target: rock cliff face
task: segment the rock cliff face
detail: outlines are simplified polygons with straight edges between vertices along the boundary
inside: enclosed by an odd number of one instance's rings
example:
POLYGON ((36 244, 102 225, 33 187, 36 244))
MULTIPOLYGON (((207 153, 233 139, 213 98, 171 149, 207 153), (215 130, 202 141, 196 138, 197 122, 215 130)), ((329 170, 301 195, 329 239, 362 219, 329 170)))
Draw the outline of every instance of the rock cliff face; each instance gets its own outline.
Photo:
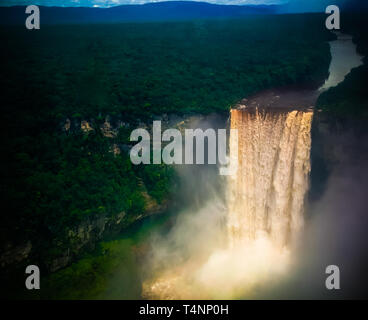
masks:
POLYGON ((22 261, 26 259, 29 255, 31 251, 32 247, 32 245, 30 241, 27 242, 22 244, 15 245, 10 243, 6 244, 5 249, 5 250, 0 257, 0 267, 4 267, 10 264, 14 264, 22 261))
MULTIPOLYGON (((118 234, 135 222, 148 216, 161 213, 168 209, 169 203, 164 201, 159 205, 147 192, 142 184, 142 192, 146 202, 146 206, 144 212, 132 218, 127 216, 125 212, 121 212, 112 216, 108 216, 104 214, 86 218, 74 226, 66 229, 62 236, 53 240, 48 246, 53 249, 49 257, 41 259, 48 272, 54 272, 72 263, 81 254, 93 250, 99 241, 118 234)), ((0 268, 11 268, 28 264, 32 264, 31 257, 36 253, 37 249, 30 241, 25 243, 15 244, 8 243, 5 247, 0 257, 0 268)))
POLYGON ((311 186, 309 194, 309 200, 313 202, 318 200, 323 194, 327 185, 328 180, 333 172, 344 170, 354 167, 367 168, 368 158, 368 129, 364 120, 349 118, 340 119, 326 112, 319 110, 315 110, 312 128, 312 143, 311 158, 312 162, 311 179, 311 186))
MULTIPOLYGON (((65 229, 59 237, 52 240, 51 243, 45 244, 33 243, 30 241, 23 243, 7 243, 1 248, 0 261, 0 267, 6 270, 11 269, 22 268, 26 265, 35 263, 34 261, 42 261, 43 267, 49 272, 53 272, 65 267, 74 261, 78 256, 95 248, 98 242, 106 238, 116 235, 136 221, 144 218, 150 215, 161 213, 167 210, 169 205, 168 201, 163 201, 159 204, 149 195, 143 182, 144 181, 140 181, 141 192, 145 201, 145 208, 142 213, 134 216, 129 216, 124 212, 116 213, 113 215, 101 214, 87 217, 72 227, 65 229), (41 257, 37 254, 39 245, 48 247, 47 257, 41 257)), ((99 125, 92 119, 66 119, 61 125, 61 132, 68 133, 80 129, 86 134, 99 128, 102 134, 107 138, 111 138, 111 151, 116 155, 123 151, 129 151, 130 145, 125 145, 117 144, 114 139, 117 135, 121 127, 129 128, 129 124, 119 121, 113 121, 108 115, 99 125)))
POLYGON ((59 253, 47 262, 46 263, 47 271, 54 272, 67 266, 75 260, 81 253, 95 249, 98 242, 104 239, 118 234, 133 223, 150 215, 157 214, 165 211, 168 207, 168 202, 164 202, 159 205, 155 200, 150 197, 144 189, 141 190, 146 200, 146 206, 145 211, 133 218, 128 218, 125 212, 121 212, 113 216, 101 215, 94 217, 89 217, 73 227, 66 230, 63 239, 55 239, 51 247, 57 248, 59 253))
MULTIPOLYGON (((149 195, 143 182, 144 181, 140 181, 141 192, 145 201, 145 210, 140 214, 133 217, 126 215, 125 211, 110 216, 103 214, 88 217, 72 227, 66 229, 59 237, 54 239, 49 243, 44 245, 51 249, 47 257, 38 257, 38 247, 41 244, 36 244, 29 241, 22 243, 8 243, 1 249, 0 262, 0 268, 11 269, 18 267, 23 268, 23 266, 34 263, 35 258, 43 263, 43 267, 49 272, 54 272, 72 263, 78 256, 95 248, 98 242, 118 234, 135 222, 148 216, 161 213, 167 210, 171 204, 164 200, 160 204, 149 195)), ((114 139, 117 135, 121 127, 125 128, 129 130, 133 130, 129 124, 119 120, 113 119, 108 116, 102 121, 96 121, 93 119, 67 119, 60 124, 60 131, 68 134, 77 130, 81 130, 86 134, 99 128, 104 136, 111 139, 111 151, 116 155, 122 152, 129 152, 130 146, 126 144, 117 144, 114 139)), ((203 116, 192 116, 182 117, 174 115, 169 116, 165 114, 163 116, 156 119, 162 121, 162 130, 175 127, 181 130, 195 122, 203 116)), ((150 130, 153 122, 149 123, 140 123, 138 127, 150 130)))
MULTIPOLYGON (((127 216, 125 212, 121 212, 113 216, 100 215, 93 217, 89 217, 73 227, 66 230, 64 236, 60 239, 55 239, 50 247, 56 248, 56 252, 53 258, 44 263, 49 271, 53 272, 65 267, 71 263, 82 253, 94 249, 97 243, 104 239, 118 234, 134 222, 154 214, 158 214, 166 211, 169 207, 170 203, 164 200, 159 205, 148 193, 142 179, 139 183, 141 188, 141 192, 145 200, 145 210, 133 218, 127 216)), ((186 128, 191 126, 204 117, 200 115, 188 116, 166 115, 165 113, 162 117, 155 119, 162 121, 162 130, 169 128, 178 128, 181 132, 186 128)), ((108 138, 113 138, 117 136, 120 127, 133 129, 128 124, 121 121, 114 121, 108 116, 99 127, 103 135, 108 138)), ((95 120, 91 119, 80 121, 67 119, 61 127, 63 131, 67 132, 79 128, 87 134, 96 128, 95 120)), ((111 150, 115 155, 123 151, 129 151, 129 146, 112 143, 111 150)), ((18 252, 22 252, 22 256, 18 255, 18 259, 23 260, 27 258, 31 250, 27 250, 18 250, 18 252)), ((151 129, 152 123, 140 123, 138 127, 142 128, 151 129)))
POLYGON ((312 124, 312 128, 311 132, 312 136, 311 153, 311 166, 310 183, 310 187, 308 195, 311 202, 315 201, 319 199, 323 193, 325 186, 327 182, 328 176, 331 169, 331 163, 327 160, 328 154, 324 142, 324 138, 327 138, 329 129, 328 117, 319 110, 315 110, 312 124))

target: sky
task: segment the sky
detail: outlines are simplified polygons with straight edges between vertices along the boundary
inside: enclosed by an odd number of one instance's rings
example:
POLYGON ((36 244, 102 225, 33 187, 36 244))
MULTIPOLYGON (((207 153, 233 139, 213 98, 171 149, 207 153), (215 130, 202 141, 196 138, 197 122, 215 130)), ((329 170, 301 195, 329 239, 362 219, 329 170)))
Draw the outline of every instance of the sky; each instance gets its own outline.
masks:
MULTIPOLYGON (((297 12, 316 11, 325 11, 326 7, 331 4, 341 4, 356 1, 367 1, 365 0, 183 0, 186 1, 203 1, 216 4, 225 4, 240 5, 253 4, 251 5, 260 4, 283 4, 288 3, 289 11, 297 12)), ((108 7, 125 4, 141 4, 151 2, 159 2, 164 0, 63 0, 0 0, 0 6, 17 5, 27 5, 32 4, 50 6, 66 6, 70 7, 77 6, 100 7, 108 7)))
MULTIPOLYGON (((151 3, 163 1, 169 1, 167 0, 63 0, 24 0, 0 0, 0 5, 24 5, 33 4, 44 5, 67 6, 93 6, 108 7, 117 5, 128 4, 136 4, 151 3)), ((183 1, 199 1, 212 3, 219 4, 231 4, 235 5, 254 4, 275 4, 284 3, 289 0, 180 0, 183 1)))

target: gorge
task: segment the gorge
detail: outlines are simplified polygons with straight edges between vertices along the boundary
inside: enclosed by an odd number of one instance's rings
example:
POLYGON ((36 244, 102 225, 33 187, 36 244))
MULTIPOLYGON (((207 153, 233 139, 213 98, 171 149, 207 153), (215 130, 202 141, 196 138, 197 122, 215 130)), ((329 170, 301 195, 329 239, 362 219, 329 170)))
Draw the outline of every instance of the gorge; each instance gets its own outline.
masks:
MULTIPOLYGON (((54 293, 46 297, 81 298, 146 298, 150 299, 197 298, 250 298, 265 293, 260 288, 274 286, 289 275, 296 261, 305 255, 302 249, 296 250, 298 239, 311 224, 305 211, 311 161, 310 150, 312 146, 311 127, 319 110, 313 108, 320 92, 306 87, 286 87, 263 91, 242 101, 231 110, 228 126, 239 129, 239 169, 235 177, 220 177, 216 166, 187 168, 183 166, 177 169, 185 185, 180 192, 190 194, 186 198, 189 208, 143 219, 117 237, 103 239, 100 252, 92 257, 84 257, 71 266, 53 273, 44 284, 45 291, 54 293), (97 265, 103 271, 111 267, 115 271, 93 276, 93 284, 83 270, 95 270, 97 265), (57 292, 55 283, 62 283, 62 289, 57 292), (83 283, 76 288, 68 286, 83 283)), ((191 128, 213 128, 216 121, 208 116, 186 124, 191 128)), ((336 56, 333 49, 329 80, 340 65, 335 63, 336 56)), ((219 121, 218 128, 226 128, 226 118, 219 121)), ((341 47, 353 45, 351 40, 344 39, 341 47)), ((349 59, 343 56, 345 69, 349 59)), ((87 237, 91 233, 87 224, 87 237)))
MULTIPOLYGON (((362 63, 362 59, 357 53, 351 37, 337 33, 338 39, 330 43, 332 58, 329 77, 319 90, 304 88, 288 89, 284 88, 268 90, 242 101, 230 111, 230 128, 239 130, 236 137, 230 136, 230 161, 236 158, 237 164, 236 175, 227 178, 225 185, 226 199, 221 210, 225 211, 220 217, 226 221, 226 227, 221 230, 224 235, 222 244, 206 252, 206 258, 198 259, 195 254, 186 259, 185 264, 166 268, 143 285, 143 297, 151 299, 209 299, 250 298, 260 288, 276 285, 278 277, 287 277, 291 267, 296 265, 302 253, 295 253, 304 230, 305 218, 306 196, 310 186, 309 178, 311 169, 312 125, 315 104, 320 93, 340 83, 351 70, 362 63), (236 157, 231 156, 236 153, 236 157)), ((181 237, 175 233, 169 237, 181 237)), ((209 238, 206 245, 211 246, 209 238)), ((187 228, 192 223, 187 221, 187 228)))

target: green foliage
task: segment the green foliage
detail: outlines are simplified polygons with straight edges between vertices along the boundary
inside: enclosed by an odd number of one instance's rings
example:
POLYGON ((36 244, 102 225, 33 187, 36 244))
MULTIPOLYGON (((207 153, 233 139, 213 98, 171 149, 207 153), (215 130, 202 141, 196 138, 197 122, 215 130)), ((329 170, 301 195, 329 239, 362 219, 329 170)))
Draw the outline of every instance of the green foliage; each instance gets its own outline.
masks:
MULTIPOLYGON (((8 209, 13 214, 4 222, 10 226, 19 224, 18 218, 28 219, 21 229, 28 228, 30 233, 36 235, 43 229, 55 235, 59 234, 66 226, 70 226, 88 216, 105 213, 111 215, 124 211, 128 213, 135 214, 143 211, 144 203, 129 157, 123 153, 115 157, 109 150, 109 144, 106 138, 94 133, 86 135, 81 134, 69 135, 56 134, 44 140, 44 152, 42 153, 30 146, 21 153, 14 154, 17 161, 12 163, 11 173, 6 182, 10 189, 3 192, 4 201, 10 205, 8 209)), ((2 172, 4 177, 10 172, 2 172)))
POLYGON ((29 240, 40 255, 51 252, 50 241, 61 234, 66 228, 89 216, 103 214, 112 215, 125 210, 132 219, 144 209, 144 202, 139 181, 143 180, 149 194, 159 202, 165 201, 175 189, 173 185, 176 179, 172 169, 165 166, 141 166, 133 168, 126 154, 114 156, 111 150, 111 143, 127 144, 129 135, 128 129, 120 129, 118 138, 110 139, 102 136, 98 129, 85 135, 76 128, 81 120, 92 119, 96 126, 108 115, 115 121, 120 120, 131 124, 131 128, 141 121, 150 121, 157 115, 164 113, 226 112, 233 103, 261 89, 296 83, 320 83, 326 74, 330 57, 327 42, 329 34, 324 27, 324 15, 251 17, 239 20, 93 25, 45 26, 36 32, 30 32, 23 27, 12 27, 0 30, 0 42, 6 44, 0 51, 2 66, 0 78, 2 117, 1 143, 4 153, 0 168, 2 213, 1 242, 29 240), (68 117, 73 124, 69 133, 64 132, 63 125, 68 117))
POLYGON ((116 142, 120 144, 129 144, 130 142, 130 138, 131 130, 125 127, 120 127, 116 138, 116 142))
POLYGON ((70 266, 51 275, 44 282, 39 298, 48 299, 61 299, 65 300, 74 299, 140 299, 141 286, 134 254, 132 251, 132 242, 129 240, 117 240, 115 241, 101 243, 99 247, 99 253, 86 256, 70 266))
POLYGON ((18 28, 0 34, 3 43, 10 43, 2 52, 3 61, 8 61, 3 82, 12 97, 9 103, 14 104, 14 95, 30 104, 39 112, 39 104, 43 104, 46 112, 77 118, 81 116, 95 118, 100 114, 115 114, 131 121, 150 118, 154 115, 169 112, 176 113, 226 111, 235 102, 264 88, 297 83, 313 83, 321 81, 327 72, 329 58, 327 40, 330 34, 324 29, 324 15, 289 15, 283 16, 251 17, 239 20, 201 21, 174 23, 151 23, 74 26, 48 26, 35 33, 30 33, 18 28), (19 96, 21 88, 27 90, 19 96))
POLYGON ((174 168, 163 164, 159 165, 141 165, 138 169, 138 175, 142 178, 149 194, 159 203, 166 199, 168 194, 175 192, 176 182, 178 179, 176 174, 174 168))
POLYGON ((322 94, 318 100, 317 106, 323 110, 341 119, 354 118, 368 119, 368 95, 367 91, 368 75, 368 65, 364 65, 353 70, 345 79, 342 83, 322 94))

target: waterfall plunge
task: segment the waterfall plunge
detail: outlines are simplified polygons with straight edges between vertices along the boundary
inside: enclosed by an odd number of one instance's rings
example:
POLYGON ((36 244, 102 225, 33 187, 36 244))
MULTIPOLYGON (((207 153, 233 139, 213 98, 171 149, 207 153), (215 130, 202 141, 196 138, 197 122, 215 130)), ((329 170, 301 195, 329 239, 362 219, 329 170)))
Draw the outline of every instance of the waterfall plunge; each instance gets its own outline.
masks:
MULTIPOLYGON (((290 249, 292 240, 303 226, 303 215, 304 199, 308 186, 310 167, 311 127, 313 112, 286 110, 248 108, 231 110, 231 128, 238 130, 237 137, 230 135, 230 166, 237 165, 236 175, 229 177, 226 188, 228 193, 226 213, 227 221, 226 229, 229 242, 227 246, 213 250, 207 257, 191 256, 185 263, 166 268, 143 284, 143 297, 150 299, 225 299, 244 297, 250 298, 257 292, 256 288, 271 285, 289 271, 291 262, 290 249)), ((207 223, 208 215, 196 214, 185 223, 185 234, 191 234, 192 224, 207 223)), ((193 234, 193 241, 187 247, 212 247, 210 242, 197 243, 193 234)), ((170 236, 176 242, 183 237, 181 229, 170 236)), ((213 212, 216 207, 206 205, 202 211, 213 212)), ((161 247, 157 249, 158 257, 162 256, 161 247)), ((176 251, 172 260, 179 259, 176 251)), ((210 203, 216 203, 215 199, 211 199, 210 203)))
MULTIPOLYGON (((308 189, 310 168, 311 126, 313 113, 309 111, 280 111, 252 109, 237 110, 233 109, 231 113, 231 129, 238 129, 238 169, 236 175, 229 178, 228 221, 227 226, 230 246, 234 247, 261 238, 266 238, 277 247, 282 248, 296 235, 303 225, 303 218, 304 198, 308 189)), ((236 151, 230 137, 230 158, 235 159, 231 154, 236 151)))

